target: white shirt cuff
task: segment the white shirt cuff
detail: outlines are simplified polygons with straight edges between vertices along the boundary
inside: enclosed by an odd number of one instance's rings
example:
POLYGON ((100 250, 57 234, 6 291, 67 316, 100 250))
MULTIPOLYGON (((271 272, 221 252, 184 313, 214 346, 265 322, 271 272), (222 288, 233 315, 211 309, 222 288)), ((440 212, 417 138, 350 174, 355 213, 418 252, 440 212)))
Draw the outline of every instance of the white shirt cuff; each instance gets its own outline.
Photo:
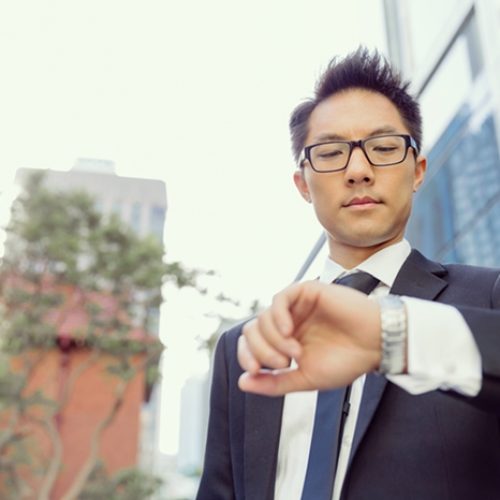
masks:
POLYGON ((467 324, 457 309, 449 305, 407 297, 401 297, 406 305, 408 316, 408 374, 387 376, 390 381, 412 394, 420 394, 434 390, 452 390, 467 396, 474 396, 479 393, 482 383, 482 375, 481 358, 472 334, 467 324))

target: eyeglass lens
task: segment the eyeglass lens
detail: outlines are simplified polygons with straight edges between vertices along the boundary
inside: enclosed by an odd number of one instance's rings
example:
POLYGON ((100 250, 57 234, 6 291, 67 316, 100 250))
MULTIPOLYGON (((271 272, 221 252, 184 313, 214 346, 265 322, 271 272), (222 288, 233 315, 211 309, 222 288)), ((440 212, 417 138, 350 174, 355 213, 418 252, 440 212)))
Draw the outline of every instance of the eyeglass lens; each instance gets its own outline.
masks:
MULTIPOLYGON (((398 136, 382 136, 371 138, 365 140, 363 149, 370 163, 381 166, 398 163, 404 160, 406 153, 406 142, 404 137, 398 136)), ((324 144, 317 145, 310 149, 311 162, 314 168, 321 171, 334 170, 339 170, 345 168, 349 160, 350 152, 352 146, 347 142, 331 142, 324 144)))

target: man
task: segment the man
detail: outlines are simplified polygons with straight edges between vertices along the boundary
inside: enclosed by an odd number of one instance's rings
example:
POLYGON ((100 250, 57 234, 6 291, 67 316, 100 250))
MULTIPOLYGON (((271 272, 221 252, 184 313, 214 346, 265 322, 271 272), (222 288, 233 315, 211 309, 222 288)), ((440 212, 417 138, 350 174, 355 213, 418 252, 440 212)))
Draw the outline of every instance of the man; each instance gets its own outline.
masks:
POLYGON ((500 499, 500 271, 469 266, 443 265, 427 260, 404 240, 404 230, 411 211, 412 197, 425 180, 426 162, 420 151, 422 138, 419 107, 395 72, 380 56, 361 49, 341 60, 333 60, 319 82, 314 98, 296 108, 290 122, 293 147, 298 166, 293 179, 303 199, 312 204, 328 238, 329 256, 319 280, 292 285, 276 295, 271 306, 254 319, 223 334, 216 351, 205 464, 198 500, 236 499, 259 500, 402 499, 500 499), (331 282, 359 275, 375 281, 368 296, 358 291, 331 282))

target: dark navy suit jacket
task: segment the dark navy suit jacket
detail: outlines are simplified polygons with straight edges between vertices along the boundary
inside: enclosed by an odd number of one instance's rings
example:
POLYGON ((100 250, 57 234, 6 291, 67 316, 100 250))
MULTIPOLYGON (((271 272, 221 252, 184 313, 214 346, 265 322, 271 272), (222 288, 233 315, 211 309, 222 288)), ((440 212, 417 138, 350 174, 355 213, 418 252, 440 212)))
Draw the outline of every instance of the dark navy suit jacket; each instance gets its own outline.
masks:
MULTIPOLYGON (((454 265, 444 266, 430 261, 414 250, 403 265, 390 292, 454 305, 459 309, 472 331, 482 357, 483 373, 482 389, 476 398, 468 398, 449 392, 435 391, 414 397, 382 377, 373 375, 367 376, 346 477, 341 496, 342 500, 465 500, 500 499, 500 271, 470 266, 454 265)), ((225 333, 220 339, 215 355, 205 464, 197 500, 269 500, 273 498, 283 399, 247 394, 238 389, 237 382, 242 371, 236 357, 237 339, 241 332, 241 325, 225 333)))

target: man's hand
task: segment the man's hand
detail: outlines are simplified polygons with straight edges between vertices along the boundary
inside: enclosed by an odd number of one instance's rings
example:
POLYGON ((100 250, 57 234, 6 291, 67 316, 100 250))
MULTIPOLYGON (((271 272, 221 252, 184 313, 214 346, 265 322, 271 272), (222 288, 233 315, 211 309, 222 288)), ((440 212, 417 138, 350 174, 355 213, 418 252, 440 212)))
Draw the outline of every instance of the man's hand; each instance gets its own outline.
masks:
POLYGON ((315 281, 293 284, 276 295, 271 306, 245 325, 238 346, 238 360, 245 372, 239 380, 239 386, 244 391, 268 395, 279 395, 296 391, 333 388, 347 385, 363 373, 371 372, 379 366, 381 357, 380 312, 378 304, 360 292, 340 285, 328 285, 315 281), (297 366, 289 366, 293 358, 297 366))

